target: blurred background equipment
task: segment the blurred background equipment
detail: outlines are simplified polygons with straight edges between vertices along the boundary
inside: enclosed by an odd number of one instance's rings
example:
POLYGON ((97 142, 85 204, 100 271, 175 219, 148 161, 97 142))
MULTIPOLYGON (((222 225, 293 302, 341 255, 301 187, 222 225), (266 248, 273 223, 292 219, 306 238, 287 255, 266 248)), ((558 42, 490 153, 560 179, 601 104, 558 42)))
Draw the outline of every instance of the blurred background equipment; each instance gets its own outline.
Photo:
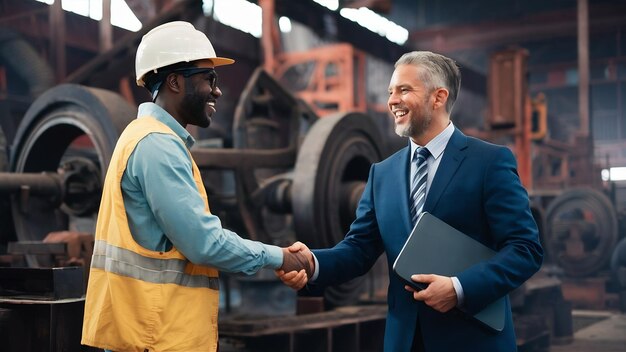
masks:
MULTIPOLYGON (((626 167, 626 34, 626 4, 612 0, 555 2, 536 0, 497 1, 415 0, 352 1, 326 0, 88 0, 82 1, 0 0, 0 337, 8 350, 78 351, 84 289, 103 177, 118 134, 135 115, 137 105, 150 97, 133 83, 134 57, 141 36, 155 26, 173 20, 185 20, 209 34, 219 54, 237 59, 237 66, 220 68, 220 87, 224 93, 210 129, 188 128, 198 141, 192 152, 202 172, 213 210, 227 227, 250 238, 285 246, 298 239, 314 247, 329 247, 340 241, 350 225, 370 167, 407 143, 393 134, 393 121, 386 115, 387 88, 395 60, 409 50, 431 50, 455 58, 462 69, 463 87, 452 114, 452 122, 466 133, 509 146, 517 157, 519 174, 528 191, 547 257, 541 272, 511 294, 519 351, 563 350, 574 351, 586 346, 623 323, 623 315, 606 315, 626 310, 625 189, 620 167, 626 167)), ((300 297, 280 284, 270 270, 248 277, 222 274, 220 348, 226 351, 381 351, 388 269, 383 257, 367 275, 321 293, 319 297, 300 297)), ((602 343, 626 344, 619 332, 602 343)))

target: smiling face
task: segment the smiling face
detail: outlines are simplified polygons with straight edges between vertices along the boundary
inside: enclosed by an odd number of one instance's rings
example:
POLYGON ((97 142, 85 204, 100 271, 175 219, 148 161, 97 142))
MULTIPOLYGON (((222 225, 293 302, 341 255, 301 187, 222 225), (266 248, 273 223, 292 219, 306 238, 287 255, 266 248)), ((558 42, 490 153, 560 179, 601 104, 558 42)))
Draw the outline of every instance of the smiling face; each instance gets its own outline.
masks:
POLYGON ((209 60, 201 60, 196 63, 195 67, 200 68, 205 68, 206 70, 199 69, 189 72, 192 75, 182 75, 184 80, 184 96, 180 103, 180 115, 185 120, 185 124, 195 125, 201 127, 208 127, 211 122, 211 118, 216 111, 216 100, 222 95, 221 91, 217 85, 217 75, 213 69, 213 63, 209 60))
POLYGON ((433 90, 426 87, 420 79, 420 70, 417 66, 405 64, 399 66, 395 69, 391 79, 388 91, 389 93, 388 108, 394 119, 396 134, 402 137, 410 137, 416 141, 427 132, 432 121, 433 115, 433 111, 431 102, 433 90))

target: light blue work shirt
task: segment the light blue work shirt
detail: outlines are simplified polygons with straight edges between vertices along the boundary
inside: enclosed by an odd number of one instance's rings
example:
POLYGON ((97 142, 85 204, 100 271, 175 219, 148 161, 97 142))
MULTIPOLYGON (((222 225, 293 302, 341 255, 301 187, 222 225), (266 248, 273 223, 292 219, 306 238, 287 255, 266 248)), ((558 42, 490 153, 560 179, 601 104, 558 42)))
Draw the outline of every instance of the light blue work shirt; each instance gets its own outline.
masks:
POLYGON ((140 141, 131 155, 121 181, 122 193, 130 230, 135 241, 147 249, 157 251, 167 251, 174 246, 188 259, 193 263, 212 267, 225 272, 243 272, 247 274, 253 274, 263 267, 278 268, 282 265, 283 255, 281 248, 242 238, 235 233, 223 228, 218 217, 207 213, 193 177, 192 164, 188 151, 196 140, 166 111, 154 103, 144 103, 139 106, 138 118, 152 116, 172 129, 176 135, 157 133, 151 133, 140 141))

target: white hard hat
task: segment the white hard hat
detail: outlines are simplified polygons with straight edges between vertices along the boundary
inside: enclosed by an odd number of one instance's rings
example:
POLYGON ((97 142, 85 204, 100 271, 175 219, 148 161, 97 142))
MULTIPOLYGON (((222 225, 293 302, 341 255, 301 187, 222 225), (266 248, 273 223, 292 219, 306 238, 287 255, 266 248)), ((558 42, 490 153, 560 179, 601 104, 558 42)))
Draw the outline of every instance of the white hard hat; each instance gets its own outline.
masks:
POLYGON ((217 57, 214 49, 211 43, 205 34, 195 29, 191 23, 180 21, 174 21, 156 27, 144 35, 137 51, 135 64, 137 85, 144 86, 144 75, 151 71, 157 72, 157 69, 180 62, 187 62, 205 59, 210 59, 215 66, 227 65, 234 63, 234 60, 229 58, 217 57))

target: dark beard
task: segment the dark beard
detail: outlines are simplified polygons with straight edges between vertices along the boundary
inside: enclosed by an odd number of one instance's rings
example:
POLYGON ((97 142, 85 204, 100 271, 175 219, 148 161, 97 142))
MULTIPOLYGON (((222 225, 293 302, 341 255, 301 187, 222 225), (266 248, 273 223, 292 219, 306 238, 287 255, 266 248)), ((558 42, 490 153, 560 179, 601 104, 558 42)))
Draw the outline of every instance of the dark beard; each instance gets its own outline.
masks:
POLYGON ((192 84, 186 82, 186 92, 191 92, 185 94, 181 104, 182 108, 182 113, 186 118, 189 124, 205 128, 211 124, 211 118, 206 111, 206 105, 209 99, 196 91, 192 84))
POLYGON ((418 120, 411 120, 409 129, 410 133, 410 136, 417 137, 421 136, 427 131, 430 124, 432 120, 432 113, 425 109, 422 113, 422 119, 418 120))

